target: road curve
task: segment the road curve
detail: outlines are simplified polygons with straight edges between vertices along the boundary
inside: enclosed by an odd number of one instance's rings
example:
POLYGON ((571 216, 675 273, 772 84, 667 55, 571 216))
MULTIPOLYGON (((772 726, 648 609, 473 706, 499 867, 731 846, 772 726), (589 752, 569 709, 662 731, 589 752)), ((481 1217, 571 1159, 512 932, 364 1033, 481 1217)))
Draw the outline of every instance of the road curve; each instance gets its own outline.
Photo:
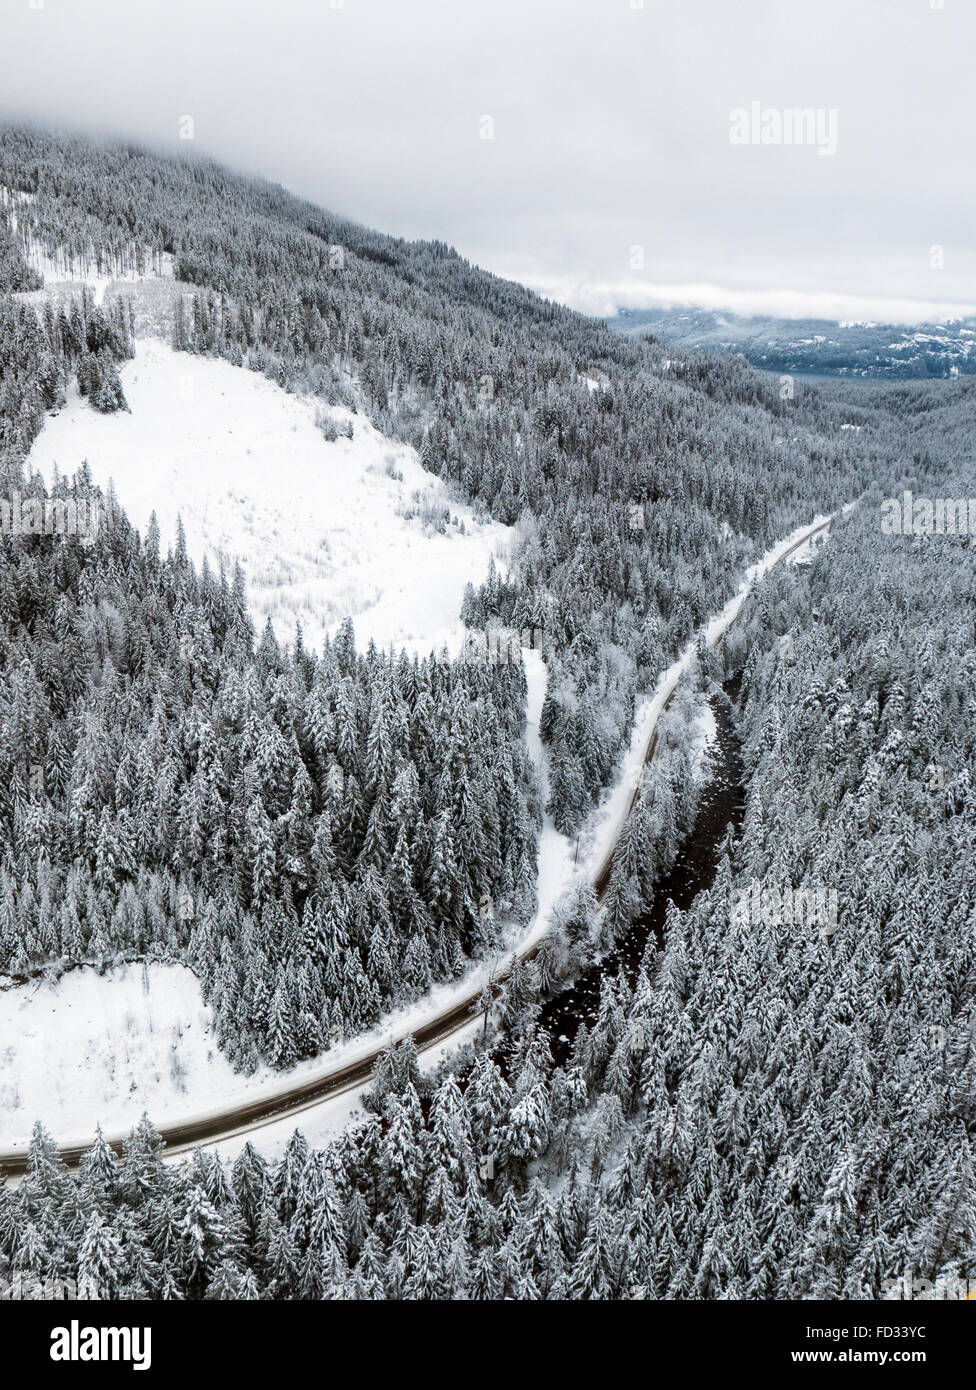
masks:
MULTIPOLYGON (((412 1035, 419 1053, 432 1049, 483 1015, 479 1007, 482 991, 480 984, 441 1014, 421 1026, 395 1034, 368 1053, 346 1065, 323 1072, 268 1094, 256 1094, 253 1098, 224 1109, 158 1127, 168 1155, 178 1154, 200 1145, 216 1143, 295 1115, 367 1083, 378 1059, 392 1041, 401 1041, 412 1035)), ((684 667, 673 672, 648 732, 642 761, 651 762, 657 748, 657 725, 661 714, 668 708, 685 673, 684 667)), ((4 1179, 21 1175, 27 1167, 27 1147, 21 1146, 0 1152, 0 1173, 4 1179)), ((808 527, 768 566, 765 573, 830 526, 837 513, 808 527)), ((616 838, 592 876, 597 899, 602 899, 608 886, 616 845, 616 838)), ((59 1147, 60 1155, 69 1166, 76 1166, 93 1141, 59 1147)), ((715 634, 709 645, 717 645, 741 613, 741 604, 715 634)), ((537 954, 541 940, 511 954, 525 962, 537 954)), ((638 796, 639 784, 630 797, 619 825, 623 826, 638 796)), ((115 1151, 120 1151, 126 1135, 112 1135, 107 1141, 115 1151)), ((503 981, 507 970, 497 977, 495 988, 503 981)))

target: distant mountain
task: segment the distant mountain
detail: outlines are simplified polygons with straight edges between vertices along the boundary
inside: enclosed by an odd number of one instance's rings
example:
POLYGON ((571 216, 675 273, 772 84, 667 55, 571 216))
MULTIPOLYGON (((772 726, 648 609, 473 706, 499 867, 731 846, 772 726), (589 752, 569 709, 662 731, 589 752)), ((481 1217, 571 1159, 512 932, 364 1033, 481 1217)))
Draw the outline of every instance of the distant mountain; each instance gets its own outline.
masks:
POLYGON ((853 323, 816 319, 782 319, 765 316, 749 317, 728 313, 681 307, 650 310, 622 310, 606 321, 609 327, 629 337, 652 335, 665 343, 685 349, 700 348, 741 353, 751 365, 771 371, 818 374, 842 378, 906 380, 940 378, 976 374, 976 317, 912 326, 877 323, 853 323))

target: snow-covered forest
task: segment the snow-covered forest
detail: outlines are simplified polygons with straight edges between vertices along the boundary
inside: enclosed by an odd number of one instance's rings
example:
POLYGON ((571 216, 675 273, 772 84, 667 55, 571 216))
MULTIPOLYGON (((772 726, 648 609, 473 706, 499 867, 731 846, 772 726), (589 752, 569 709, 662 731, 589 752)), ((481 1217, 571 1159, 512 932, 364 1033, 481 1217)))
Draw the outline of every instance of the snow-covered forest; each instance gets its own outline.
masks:
MULTIPOLYGON (((417 447, 422 462, 503 523, 523 522, 526 534, 513 582, 491 582, 467 605, 466 620, 544 629, 552 666, 544 734, 552 765, 553 814, 561 830, 574 831, 614 771, 638 690, 646 689, 700 623, 734 591, 745 564, 797 524, 854 498, 878 471, 872 452, 885 448, 841 427, 861 418, 813 389, 784 401, 776 384, 734 360, 689 356, 677 367, 658 343, 626 341, 599 324, 477 270, 444 244, 404 242, 345 222, 270 185, 236 178, 210 162, 165 160, 139 151, 7 128, 0 149, 0 184, 29 196, 10 207, 25 254, 50 261, 63 249, 80 274, 138 273, 172 255, 176 285, 183 287, 172 329, 176 347, 223 355, 292 389, 311 390, 330 402, 363 410, 378 428, 417 447), (593 392, 586 379, 595 369, 606 374, 608 384, 593 392)), ((70 344, 59 314, 33 342, 5 447, 25 450, 68 372, 70 344)))
POLYGON ((35 1137, 30 1176, 4 1200, 7 1259, 44 1275, 138 1296, 422 1298, 876 1297, 906 1269, 934 1282, 957 1278, 973 1243, 971 1127, 974 1081, 971 866, 976 825, 970 772, 974 751, 971 561, 967 544, 936 554, 912 537, 889 546, 866 511, 851 517, 811 566, 783 573, 749 607, 737 718, 749 780, 744 823, 723 854, 713 887, 685 914, 670 909, 662 950, 650 943, 634 979, 607 977, 596 1023, 579 1031, 572 1057, 559 1067, 536 1020, 542 984, 535 970, 513 982, 505 1007, 506 1047, 472 1057, 459 1073, 423 1078, 408 1046, 393 1051, 375 1084, 371 1120, 321 1152, 296 1135, 281 1162, 268 1164, 249 1146, 231 1167, 206 1154, 175 1169, 162 1164, 148 1125, 136 1133, 119 1161, 101 1144, 70 1179, 42 1134, 35 1137), (794 885, 825 880, 840 894, 838 929, 829 935, 781 922, 742 923, 732 910, 735 887, 756 877, 794 885), (495 1182, 478 1177, 481 1154, 495 1157, 495 1182), (791 657, 780 654, 783 631, 795 634, 791 657), (952 621, 932 622, 951 605, 952 621))
POLYGON ((39 1126, 20 1185, 0 1190, 0 1276, 75 1282, 82 1297, 438 1299, 877 1299, 908 1269, 935 1283, 963 1276, 976 1244, 971 1144, 976 1068, 972 950, 976 832, 976 618, 970 537, 888 536, 877 523, 880 500, 906 486, 931 495, 976 493, 970 446, 976 382, 804 388, 793 396, 739 360, 686 352, 678 365, 655 340, 629 339, 476 269, 445 245, 386 238, 219 166, 5 126, 0 136, 0 439, 3 495, 97 505, 96 534, 0 533, 0 975, 4 986, 132 961, 181 963, 198 977, 221 1051, 241 1073, 313 1058, 492 956, 537 910, 540 831, 576 836, 617 776, 638 703, 768 548, 800 525, 855 501, 816 550, 759 582, 720 648, 701 645, 680 717, 663 726, 601 894, 582 884, 559 903, 537 955, 513 966, 478 1035, 430 1068, 409 1039, 383 1053, 358 1120, 322 1149, 295 1132, 281 1157, 205 1151, 168 1163, 148 1116, 117 1154, 101 1139, 72 1173, 39 1126), (377 649, 346 623, 318 649, 254 628, 244 572, 194 565, 181 532, 167 548, 154 521, 142 535, 86 468, 47 487, 27 458, 44 421, 74 393, 105 414, 128 409, 119 368, 139 352, 138 312, 118 281, 157 271, 172 261, 166 328, 176 352, 217 357, 355 415, 408 446, 478 514, 516 529, 511 565, 468 587, 460 613, 469 630, 539 633, 547 680, 540 721, 548 796, 526 741, 526 672, 517 637, 501 661, 377 649), (703 771, 687 728, 708 703, 725 719, 743 807, 724 829, 707 885, 682 909, 664 891, 693 836, 703 771), (830 924, 743 912, 753 886, 834 895, 830 924), (568 1036, 550 1024, 552 1001, 596 971, 599 1003, 568 1036), (85 279, 109 278, 113 292, 97 299, 85 279), (656 903, 662 923, 632 945, 656 903), (77 289, 45 292, 54 272, 77 289))

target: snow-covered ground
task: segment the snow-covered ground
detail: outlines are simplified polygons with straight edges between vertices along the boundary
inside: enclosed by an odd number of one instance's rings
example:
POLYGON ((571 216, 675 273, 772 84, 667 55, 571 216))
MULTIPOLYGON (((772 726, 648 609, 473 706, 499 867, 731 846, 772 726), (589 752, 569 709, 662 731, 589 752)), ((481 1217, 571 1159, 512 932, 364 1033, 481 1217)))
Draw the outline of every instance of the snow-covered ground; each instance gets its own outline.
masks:
POLYGON ((173 1111, 240 1086, 240 1080, 213 1040, 209 1010, 203 1004, 197 979, 187 968, 177 965, 121 965, 101 977, 92 967, 70 971, 55 986, 42 981, 0 992, 0 1135, 10 1146, 26 1142, 37 1118, 59 1135, 89 1134, 96 1121, 108 1132, 127 1128, 144 1109, 173 1111))
MULTIPOLYGON (((151 963, 119 966, 100 975, 91 966, 69 971, 56 985, 42 981, 0 991, 0 1150, 27 1145, 35 1120, 40 1120, 64 1144, 88 1142, 98 1124, 108 1136, 125 1132, 147 1111, 157 1125, 167 1125, 281 1083, 284 1077, 264 1064, 249 1078, 235 1072, 214 1041, 211 1010, 203 1003, 198 979, 182 965, 151 963)), ((380 1028, 327 1055, 329 1060, 370 1052, 385 1037, 399 1033, 431 1006, 427 999, 422 1006, 394 1015, 380 1028)), ((356 1111, 359 1091, 332 1102, 323 1137, 356 1111)), ((286 1075, 290 1084, 321 1069, 323 1058, 291 1069, 286 1075)), ((296 1124, 287 1124, 286 1139, 296 1124)))
POLYGON ((143 533, 155 509, 165 546, 175 538, 177 517, 182 517, 190 554, 198 563, 206 553, 213 568, 239 557, 245 570, 250 604, 259 630, 269 614, 280 640, 291 642, 300 621, 307 646, 317 646, 350 615, 361 647, 368 639, 425 654, 444 645, 456 653, 464 633, 458 614, 466 583, 481 584, 493 554, 503 566, 511 547, 511 530, 494 522, 478 523, 469 507, 451 501, 441 480, 424 470, 414 450, 383 437, 363 416, 292 395, 264 377, 221 360, 175 352, 160 340, 139 340, 136 357, 120 369, 130 413, 98 414, 78 395, 44 425, 29 460, 49 481, 55 467, 70 475, 86 458, 96 481, 106 486, 110 478, 130 519, 143 533), (316 423, 316 411, 326 414, 339 429, 351 425, 353 436, 328 442, 316 423), (418 499, 431 511, 447 510, 451 519, 442 534, 417 514, 418 499))

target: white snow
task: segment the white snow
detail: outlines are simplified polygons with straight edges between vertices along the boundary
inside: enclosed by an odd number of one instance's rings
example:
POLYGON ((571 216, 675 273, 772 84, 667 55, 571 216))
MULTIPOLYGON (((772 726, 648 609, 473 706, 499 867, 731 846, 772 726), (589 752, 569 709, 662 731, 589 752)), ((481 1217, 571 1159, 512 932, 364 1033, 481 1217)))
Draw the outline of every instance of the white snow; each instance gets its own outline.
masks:
POLYGON ((0 1111, 3 1140, 11 1145, 26 1143, 37 1118, 62 1136, 89 1136, 97 1122, 109 1133, 129 1127, 145 1108, 154 1113, 172 1112, 198 1105, 242 1083, 213 1040, 209 1010, 204 1006, 196 977, 182 965, 121 965, 101 976, 91 966, 70 971, 55 985, 42 981, 0 991, 0 1111))
POLYGON ((260 631, 269 615, 280 640, 290 642, 300 620, 307 646, 316 647, 350 615, 361 647, 369 640, 426 654, 445 645, 456 654, 464 634, 458 614, 466 582, 482 583, 492 554, 504 565, 512 543, 510 527, 476 521, 470 507, 451 501, 441 480, 424 469, 413 449, 387 439, 361 415, 289 394, 265 377, 224 361, 176 352, 158 340, 139 341, 135 360, 121 366, 121 379, 131 411, 101 416, 77 395, 42 428, 29 460, 50 482, 55 466, 68 475, 86 458, 97 483, 112 481, 128 516, 143 533, 155 508, 165 547, 175 538, 177 517, 182 516, 190 556, 199 562, 206 553, 212 567, 242 559, 253 616, 260 631), (464 531, 448 522, 443 535, 410 511, 417 509, 420 503, 457 519, 464 531), (352 424, 353 437, 327 442, 316 422, 317 410, 340 428, 352 424))
POLYGON ((580 380, 591 393, 609 388, 610 379, 606 371, 600 368, 594 368, 581 375, 580 380))
MULTIPOLYGON (((263 1064, 248 1078, 236 1073, 213 1039, 211 1010, 203 1003, 198 979, 188 968, 175 964, 148 963, 118 966, 101 975, 91 966, 68 971, 56 985, 45 981, 0 990, 0 1148, 11 1149, 26 1147, 35 1121, 40 1120, 65 1146, 90 1142, 98 1124, 107 1136, 127 1132, 145 1111, 161 1126, 280 1083, 282 1074, 263 1064)), ((335 1129, 337 1115, 346 1123, 358 1105, 359 1090, 330 1102, 329 1125, 335 1129)), ((293 1082, 322 1064, 304 1063, 287 1074, 293 1082)), ((296 1125, 283 1123, 283 1143, 296 1125)), ((371 1047, 383 1034, 370 1034, 371 1047)))

